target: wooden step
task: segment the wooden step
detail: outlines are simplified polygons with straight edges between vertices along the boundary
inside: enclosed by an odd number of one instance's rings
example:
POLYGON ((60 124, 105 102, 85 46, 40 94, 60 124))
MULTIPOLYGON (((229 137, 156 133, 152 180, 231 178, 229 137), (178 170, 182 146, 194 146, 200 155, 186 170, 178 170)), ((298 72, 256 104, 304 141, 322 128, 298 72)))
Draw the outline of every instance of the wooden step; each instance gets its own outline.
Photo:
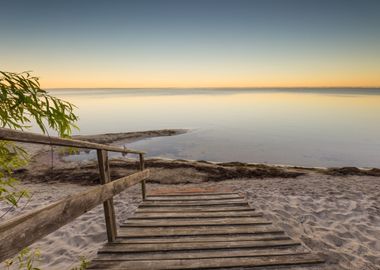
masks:
POLYGON ((229 199, 225 200, 218 200, 196 201, 145 201, 141 203, 140 207, 183 207, 202 206, 229 206, 234 205, 247 206, 248 204, 245 200, 239 199, 229 199))
POLYGON ((223 206, 192 206, 191 208, 178 206, 153 207, 137 208, 139 209, 135 212, 138 213, 144 213, 165 212, 182 212, 180 213, 189 212, 195 212, 193 211, 202 212, 218 212, 235 211, 239 211, 254 210, 252 207, 251 209, 247 203, 246 205, 240 206, 241 205, 235 206, 236 205, 230 206, 231 205, 223 206))
POLYGON ((129 261, 138 260, 168 260, 179 259, 184 260, 202 258, 213 258, 218 259, 220 258, 249 257, 282 256, 289 256, 297 254, 308 254, 309 252, 305 250, 302 246, 290 246, 286 247, 282 246, 281 247, 273 248, 268 247, 264 249, 233 249, 225 250, 221 249, 213 250, 191 251, 181 251, 159 252, 150 252, 128 253, 113 253, 111 252, 99 253, 96 260, 109 260, 124 261, 131 260, 129 261))
POLYGON ((179 212, 136 212, 133 216, 128 218, 129 220, 144 219, 182 219, 187 218, 191 219, 193 218, 197 219, 204 218, 214 218, 218 217, 231 218, 238 217, 236 218, 245 217, 262 217, 263 215, 262 213, 258 213, 253 210, 245 210, 241 211, 235 211, 213 212, 201 212, 197 211, 179 212))
POLYGON ((217 259, 213 258, 181 260, 164 260, 130 261, 93 261, 88 269, 119 269, 142 270, 148 269, 152 270, 175 269, 211 269, 236 268, 263 267, 265 266, 280 267, 292 265, 300 265, 322 263, 323 261, 320 257, 314 254, 297 254, 289 256, 277 256, 255 257, 224 258, 219 258, 217 259))
POLYGON ((222 195, 204 195, 190 196, 186 195, 176 196, 147 196, 146 200, 149 201, 153 200, 154 201, 186 201, 199 200, 197 201, 206 200, 216 200, 237 199, 242 199, 243 197, 238 194, 224 194, 222 195))
POLYGON ((264 224, 268 225, 272 223, 262 217, 242 217, 240 218, 219 218, 185 219, 158 219, 154 220, 150 219, 130 219, 125 223, 120 226, 123 227, 177 227, 182 226, 180 227, 186 226, 184 227, 193 226, 202 226, 211 225, 218 226, 233 225, 264 224))
POLYGON ((282 232, 280 233, 262 234, 240 235, 213 235, 209 236, 205 235, 195 236, 182 236, 178 237, 174 236, 156 237, 140 237, 142 238, 120 237, 115 238, 117 243, 185 243, 208 242, 212 242, 235 241, 244 241, 261 240, 265 241, 270 240, 284 240, 284 239, 288 240, 291 239, 282 232))
POLYGON ((219 235, 242 234, 249 234, 272 233, 282 233, 283 231, 271 225, 236 225, 232 226, 207 226, 185 227, 120 227, 118 235, 122 236, 137 237, 167 236, 194 235, 219 235))
POLYGON ((300 243, 292 240, 286 239, 281 239, 277 240, 269 240, 265 241, 261 240, 241 241, 236 241, 228 242, 230 241, 216 242, 211 241, 205 242, 187 243, 153 243, 145 244, 113 243, 109 243, 104 246, 99 252, 121 252, 119 253, 128 252, 140 252, 167 251, 190 250, 205 250, 222 249, 245 248, 265 248, 270 247, 291 246, 300 245, 300 243))
POLYGON ((239 193, 235 192, 196 192, 198 193, 192 192, 181 192, 177 193, 164 193, 152 194, 148 194, 148 196, 161 197, 167 197, 186 196, 191 196, 195 197, 206 196, 212 195, 210 196, 227 195, 239 195, 239 193))

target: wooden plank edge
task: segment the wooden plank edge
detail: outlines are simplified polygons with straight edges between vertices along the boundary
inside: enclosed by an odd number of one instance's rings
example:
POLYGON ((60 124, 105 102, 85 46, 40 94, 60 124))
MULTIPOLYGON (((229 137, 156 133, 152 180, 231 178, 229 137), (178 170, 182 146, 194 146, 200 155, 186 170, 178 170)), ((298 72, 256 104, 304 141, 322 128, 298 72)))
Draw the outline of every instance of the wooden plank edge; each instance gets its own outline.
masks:
POLYGON ((195 269, 242 268, 244 269, 248 267, 278 267, 289 266, 314 265, 324 263, 324 261, 321 257, 311 253, 311 254, 302 255, 286 256, 251 257, 229 258, 220 258, 216 261, 214 258, 200 259, 192 259, 186 260, 186 265, 183 260, 171 260, 149 261, 122 261, 118 262, 100 261, 93 261, 93 262, 88 269, 94 269, 106 267, 112 267, 108 269, 152 269, 150 270, 159 269, 195 269))
POLYGON ((189 239, 189 240, 181 238, 177 239, 170 239, 164 238, 160 239, 156 239, 157 241, 148 240, 144 241, 144 239, 140 239, 140 241, 135 240, 131 240, 126 237, 117 237, 117 238, 114 243, 131 244, 150 244, 177 243, 185 243, 214 242, 220 242, 233 241, 237 242, 242 241, 264 241, 285 240, 291 240, 291 238, 285 235, 281 235, 275 236, 276 235, 265 238, 260 238, 256 239, 248 238, 234 238, 232 237, 223 239, 221 238, 216 240, 209 237, 209 239, 204 238, 196 239, 189 239))
POLYGON ((182 192, 178 193, 159 193, 157 194, 151 193, 146 196, 156 196, 154 197, 163 196, 163 197, 170 196, 196 196, 215 195, 240 195, 240 193, 236 192, 182 192))
POLYGON ((243 207, 237 208, 228 209, 228 208, 223 209, 223 207, 219 208, 215 207, 214 209, 210 208, 208 209, 204 207, 203 208, 196 208, 177 209, 181 207, 173 207, 178 210, 171 210, 167 208, 162 209, 158 208, 138 208, 135 213, 182 213, 187 212, 185 213, 197 211, 202 213, 213 212, 225 212, 236 211, 234 212, 241 211, 245 211, 250 210, 254 211, 257 209, 249 207, 248 205, 243 207))
POLYGON ((121 229, 122 228, 147 228, 154 227, 152 228, 163 227, 174 227, 172 228, 179 227, 187 227, 189 228, 203 226, 216 226, 220 227, 227 226, 236 226, 249 225, 253 226, 260 225, 272 225, 273 223, 269 221, 261 221, 263 222, 257 221, 259 222, 252 222, 228 223, 222 224, 218 223, 202 224, 162 224, 158 225, 154 224, 143 224, 145 223, 136 224, 130 223, 132 224, 120 224, 121 229))
MULTIPOLYGON (((184 251, 176 252, 178 257, 172 256, 174 252, 169 253, 163 252, 160 254, 154 254, 153 257, 151 253, 145 254, 145 259, 144 257, 138 258, 135 254, 107 253, 99 253, 97 257, 92 261, 135 261, 158 260, 156 261, 165 260, 176 260, 180 259, 183 260, 200 259, 205 258, 209 259, 230 258, 258 257, 284 256, 304 255, 312 253, 308 251, 301 251, 297 252, 293 251, 286 251, 280 252, 285 249, 276 250, 275 252, 261 253, 257 253, 257 250, 247 250, 245 249, 243 250, 244 255, 239 254, 235 254, 230 251, 221 251, 217 250, 213 251, 209 251, 205 254, 206 253, 202 251, 198 252, 192 252, 184 251), (253 254, 248 254, 244 251, 249 251, 253 254), (129 259, 128 260, 128 256, 133 258, 129 259), (183 256, 185 252, 185 256, 183 256)), ((242 253, 242 250, 236 250, 240 253, 242 253)), ((138 255, 144 255, 144 253, 138 255)))
POLYGON ((142 220, 149 219, 153 220, 158 219, 164 219, 169 220, 174 219, 172 220, 181 219, 192 219, 190 220, 197 219, 207 219, 219 217, 231 218, 235 218, 254 217, 261 217, 265 216, 261 213, 251 213, 253 214, 249 214, 243 215, 245 214, 239 215, 235 215, 231 216, 227 215, 221 216, 183 216, 167 216, 161 217, 155 216, 157 217, 141 216, 142 217, 136 216, 130 217, 126 220, 142 220))
POLYGON ((155 243, 151 244, 136 244, 114 243, 108 243, 99 250, 98 253, 131 253, 152 252, 189 251, 224 250, 247 249, 258 249, 277 248, 286 247, 301 246, 301 243, 290 239, 291 240, 284 240, 262 241, 258 240, 254 241, 224 242, 208 242, 186 243, 167 243, 159 244, 155 243))

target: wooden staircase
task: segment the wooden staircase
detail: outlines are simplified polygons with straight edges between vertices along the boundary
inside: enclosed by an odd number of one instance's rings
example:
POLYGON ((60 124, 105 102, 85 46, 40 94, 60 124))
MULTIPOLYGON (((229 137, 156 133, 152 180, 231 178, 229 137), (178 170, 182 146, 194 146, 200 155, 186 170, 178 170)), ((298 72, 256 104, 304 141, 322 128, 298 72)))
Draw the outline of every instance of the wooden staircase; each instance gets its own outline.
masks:
POLYGON ((301 243, 290 238, 280 229, 275 226, 260 213, 256 212, 240 194, 227 193, 185 193, 148 196, 133 216, 120 226, 116 240, 112 243, 107 243, 98 253, 97 258, 93 260, 88 269, 177 269, 279 269, 293 269, 297 267, 316 269, 315 266, 322 266, 323 259, 309 250, 301 243))

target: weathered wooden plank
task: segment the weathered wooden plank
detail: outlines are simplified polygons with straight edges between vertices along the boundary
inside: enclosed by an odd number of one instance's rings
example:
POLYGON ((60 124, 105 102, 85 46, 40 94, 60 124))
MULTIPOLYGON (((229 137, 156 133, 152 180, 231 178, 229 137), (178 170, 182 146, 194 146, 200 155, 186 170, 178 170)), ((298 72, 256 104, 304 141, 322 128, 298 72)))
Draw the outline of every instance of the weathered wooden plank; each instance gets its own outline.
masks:
MULTIPOLYGON (((103 202, 103 204, 106 226, 107 237, 109 242, 113 242, 116 238, 117 234, 117 229, 115 213, 113 202, 113 198, 110 199, 103 202)), ((108 157, 108 153, 104 150, 97 150, 97 154, 98 162, 100 177, 100 183, 104 185, 105 184, 111 182, 110 174, 108 157)))
POLYGON ((244 217, 240 218, 220 218, 198 219, 172 219, 165 219, 157 220, 145 219, 137 220, 133 219, 127 220, 128 221, 120 226, 123 227, 128 227, 132 226, 137 227, 155 227, 160 226, 158 227, 191 226, 204 226, 213 225, 217 226, 234 225, 262 224, 268 224, 266 225, 273 224, 266 219, 262 217, 244 217))
POLYGON ((255 267, 274 266, 279 267, 293 265, 316 264, 324 262, 320 257, 314 254, 296 254, 298 255, 286 256, 274 256, 250 257, 207 259, 172 260, 162 260, 140 261, 93 261, 90 265, 89 269, 97 269, 101 268, 112 269, 125 269, 142 270, 148 269, 152 270, 165 269, 211 269, 239 267, 244 268, 255 267))
POLYGON ((206 204, 206 205, 211 204, 218 203, 216 204, 224 203, 222 204, 228 203, 243 202, 247 202, 242 198, 229 198, 227 199, 222 199, 202 200, 171 200, 167 201, 157 200, 148 200, 144 201, 141 205, 171 205, 176 204, 180 205, 199 204, 201 205, 206 204))
POLYGON ((16 254, 25 247, 31 244, 35 241, 52 232, 103 202, 110 199, 132 185, 136 184, 149 176, 149 170, 145 170, 119 179, 101 186, 92 188, 87 191, 71 195, 54 203, 29 212, 0 224, 0 262, 16 254))
POLYGON ((195 211, 200 212, 214 212, 241 211, 254 210, 254 208, 252 208, 248 205, 241 206, 237 206, 233 205, 235 206, 194 206, 190 208, 188 207, 181 207, 177 206, 171 207, 156 207, 138 208, 136 212, 137 213, 171 213, 182 212, 180 213, 193 212, 195 211))
POLYGON ((180 201, 209 200, 216 200, 235 199, 244 199, 238 194, 229 194, 225 195, 209 195, 189 196, 149 196, 147 197, 147 201, 180 201))
POLYGON ((131 252, 146 252, 167 251, 190 250, 205 250, 222 249, 245 248, 265 248, 270 247, 293 246, 300 245, 300 243, 292 240, 286 239, 280 239, 278 240, 269 240, 265 241, 261 240, 241 241, 234 241, 212 242, 198 242, 194 243, 190 242, 182 243, 159 243, 139 244, 117 243, 109 243, 104 246, 99 252, 110 252, 114 253, 118 252, 122 253, 131 252))
POLYGON ((82 148, 89 149, 94 149, 105 150, 115 152, 125 153, 144 154, 144 152, 140 151, 108 145, 94 143, 83 141, 56 137, 54 136, 48 136, 40 134, 22 131, 18 131, 10 129, 4 128, 0 128, 0 140, 16 141, 20 142, 41 144, 50 145, 62 146, 82 148))
POLYGON ((248 204, 245 200, 237 199, 232 199, 230 200, 220 201, 216 200, 204 201, 199 201, 171 202, 147 201, 145 201, 139 206, 143 208, 148 207, 183 207, 204 206, 229 206, 233 205, 242 206, 247 206, 248 204))
POLYGON ((290 238, 283 233, 274 233, 270 234, 262 234, 240 235, 206 235, 186 236, 174 237, 176 236, 154 237, 144 237, 138 238, 122 237, 118 236, 115 242, 120 243, 181 243, 185 243, 190 242, 188 243, 203 242, 212 242, 235 241, 241 241, 264 240, 262 241, 271 240, 289 240, 290 238))
POLYGON ((244 217, 260 217, 264 215, 262 213, 258 213, 253 210, 248 210, 244 211, 236 211, 214 212, 162 212, 164 213, 156 212, 150 213, 140 212, 136 212, 133 216, 128 218, 129 220, 142 219, 163 219, 163 218, 167 219, 190 218, 206 218, 225 217, 232 218, 237 217, 235 218, 244 217))
POLYGON ((279 233, 283 232, 283 231, 271 225, 242 225, 238 226, 201 226, 185 228, 186 227, 150 227, 146 228, 142 227, 121 227, 119 230, 119 236, 140 237, 167 236, 195 235, 217 235, 240 234, 249 234, 272 233, 279 233))
POLYGON ((124 253, 98 253, 96 260, 99 261, 119 261, 148 260, 171 260, 176 259, 189 260, 187 259, 213 258, 217 259, 222 258, 247 257, 254 257, 277 256, 288 256, 304 254, 310 253, 301 246, 292 246, 290 247, 271 248, 259 249, 241 249, 219 250, 186 251, 157 252, 124 253))
POLYGON ((192 196, 196 197, 200 196, 217 195, 225 195, 238 194, 240 193, 232 192, 189 192, 185 191, 187 192, 168 193, 161 193, 151 194, 150 196, 164 197, 179 196, 192 196))

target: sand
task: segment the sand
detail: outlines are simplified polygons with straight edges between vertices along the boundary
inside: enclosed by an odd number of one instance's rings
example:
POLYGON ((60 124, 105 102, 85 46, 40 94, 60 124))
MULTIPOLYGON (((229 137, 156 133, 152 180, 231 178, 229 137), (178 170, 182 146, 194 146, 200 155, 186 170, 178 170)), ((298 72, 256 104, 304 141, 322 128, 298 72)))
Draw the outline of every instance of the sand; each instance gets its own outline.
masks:
MULTIPOLYGON (((325 257, 327 262, 325 269, 334 269, 375 270, 380 268, 380 177, 367 175, 367 171, 352 169, 332 170, 275 166, 242 163, 216 164, 207 162, 159 160, 148 160, 147 167, 152 168, 152 176, 148 185, 148 193, 167 192, 173 190, 230 190, 242 193, 257 210, 263 212, 267 218, 272 220, 292 237, 300 240, 309 248, 325 257)), ((96 166, 90 163, 76 164, 58 161, 53 170, 49 170, 45 152, 37 151, 37 158, 33 161, 37 169, 27 168, 18 175, 22 180, 21 187, 27 188, 32 195, 30 200, 21 200, 19 209, 10 209, 4 203, 0 204, 0 214, 8 212, 3 220, 11 218, 19 214, 49 203, 73 193, 88 189, 97 182, 97 173, 96 166)), ((98 206, 70 223, 32 245, 32 249, 40 248, 42 255, 41 261, 38 266, 42 269, 69 269, 79 264, 80 256, 90 260, 95 256, 97 251, 106 241, 105 225, 102 206, 98 206)), ((141 191, 138 184, 115 197, 115 206, 119 224, 133 214, 141 200, 141 191)), ((116 160, 111 163, 112 178, 117 178, 135 170, 134 161, 116 160)), ((373 171, 374 176, 378 171, 373 171)))
MULTIPOLYGON (((301 240, 315 252, 325 254, 327 261, 326 269, 380 269, 380 181, 378 177, 364 176, 357 176, 333 177, 314 173, 295 178, 241 179, 232 179, 219 182, 206 182, 195 184, 148 184, 148 192, 155 192, 169 191, 174 189, 200 189, 233 190, 245 194, 250 203, 287 232, 290 236, 301 240)), ((40 265, 41 269, 67 269, 79 262, 81 255, 90 260, 95 256, 97 251, 106 240, 105 227, 102 207, 99 206, 58 230, 32 245, 32 248, 40 248, 42 255, 42 261, 40 265)), ((23 211, 29 210, 42 204, 46 205, 60 197, 83 190, 90 187, 71 183, 52 182, 52 183, 26 183, 22 185, 30 190, 33 195, 32 199, 23 211)), ((140 189, 138 184, 119 195, 115 199, 115 205, 119 223, 132 215, 141 199, 140 189)), ((18 212, 11 212, 7 217, 15 216, 18 212)))

